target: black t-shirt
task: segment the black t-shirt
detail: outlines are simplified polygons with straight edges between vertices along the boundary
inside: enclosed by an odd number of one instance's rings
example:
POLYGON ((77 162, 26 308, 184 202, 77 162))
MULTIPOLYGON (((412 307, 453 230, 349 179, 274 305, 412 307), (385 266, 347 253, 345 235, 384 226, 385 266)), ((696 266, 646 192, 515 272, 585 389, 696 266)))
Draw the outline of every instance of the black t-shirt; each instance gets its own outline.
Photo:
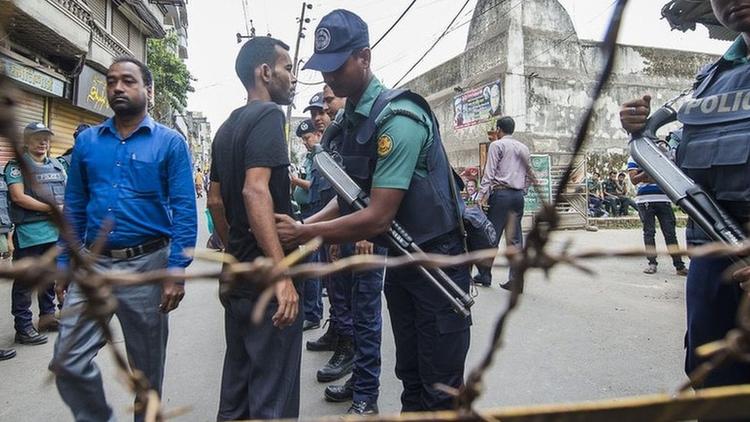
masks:
POLYGON ((246 169, 262 167, 272 168, 269 186, 275 213, 293 215, 290 195, 289 160, 284 132, 285 122, 284 114, 275 103, 254 101, 241 108, 234 110, 216 133, 212 146, 211 180, 220 183, 227 221, 229 225, 229 235, 227 251, 240 261, 247 262, 264 255, 250 229, 242 193, 246 169))

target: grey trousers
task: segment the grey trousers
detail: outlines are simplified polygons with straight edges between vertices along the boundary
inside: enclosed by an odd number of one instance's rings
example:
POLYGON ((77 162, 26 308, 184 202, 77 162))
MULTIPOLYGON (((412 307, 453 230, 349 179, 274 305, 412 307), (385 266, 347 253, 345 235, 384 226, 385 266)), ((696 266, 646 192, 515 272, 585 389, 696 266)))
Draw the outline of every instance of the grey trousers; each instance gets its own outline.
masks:
MULTIPOLYGON (((105 344, 102 332, 93 321, 84 319, 79 312, 74 312, 73 308, 87 301, 74 281, 69 287, 64 303, 64 312, 54 350, 54 356, 49 368, 56 373, 56 384, 61 397, 70 408, 77 422, 102 422, 116 420, 111 407, 107 404, 103 388, 101 372, 93 359, 105 344)), ((116 314, 122 328, 130 367, 143 371, 153 389, 161 394, 166 354, 168 331, 168 316, 159 311, 162 289, 160 284, 114 288, 114 294, 118 302, 116 314)), ((169 245, 155 252, 126 260, 99 257, 94 268, 101 272, 117 271, 142 272, 166 268, 169 254, 169 245)), ((135 421, 143 420, 143 414, 135 414, 135 421)))
POLYGON ((226 350, 222 378, 219 408, 217 421, 226 421, 243 419, 297 418, 299 414, 300 394, 300 376, 303 316, 299 314, 293 325, 280 330, 273 326, 271 319, 278 306, 274 300, 267 307, 262 323, 256 326, 251 321, 252 311, 257 299, 227 295, 222 295, 221 300, 225 310, 225 324, 226 350))

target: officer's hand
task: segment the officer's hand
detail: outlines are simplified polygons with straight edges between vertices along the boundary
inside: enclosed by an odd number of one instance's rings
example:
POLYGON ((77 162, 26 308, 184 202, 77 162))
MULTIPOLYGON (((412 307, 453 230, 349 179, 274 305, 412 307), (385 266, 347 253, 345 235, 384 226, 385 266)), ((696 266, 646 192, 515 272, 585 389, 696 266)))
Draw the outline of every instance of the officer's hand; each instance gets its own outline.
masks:
POLYGON ((277 312, 272 317, 272 321, 275 327, 280 328, 284 328, 290 325, 296 320, 299 308, 299 297, 291 279, 285 279, 274 284, 275 294, 278 304, 277 312))
POLYGON ((355 243, 355 250, 357 255, 372 255, 373 253, 373 243, 370 242, 365 240, 363 240, 355 243))
POLYGON ((638 132, 644 128, 647 119, 650 113, 650 107, 651 97, 646 94, 643 98, 630 101, 623 104, 622 105, 619 113, 622 126, 628 133, 638 132))
POLYGON ((55 281, 55 293, 59 304, 63 304, 64 303, 64 299, 68 289, 69 283, 70 282, 66 280, 64 281, 55 281))
POLYGON ((276 227, 280 242, 285 250, 289 250, 298 247, 301 243, 299 239, 300 235, 301 224, 289 216, 284 214, 275 214, 276 227))
POLYGON ((167 313, 177 308, 184 296, 184 285, 175 281, 170 280, 163 283, 162 290, 162 298, 161 303, 159 306, 160 312, 167 313))
POLYGON ((732 280, 739 282, 741 287, 746 290, 750 289, 750 266, 746 266, 742 268, 733 272, 732 275, 732 280))
POLYGON ((329 262, 334 262, 340 259, 340 246, 337 244, 331 244, 328 250, 329 262))

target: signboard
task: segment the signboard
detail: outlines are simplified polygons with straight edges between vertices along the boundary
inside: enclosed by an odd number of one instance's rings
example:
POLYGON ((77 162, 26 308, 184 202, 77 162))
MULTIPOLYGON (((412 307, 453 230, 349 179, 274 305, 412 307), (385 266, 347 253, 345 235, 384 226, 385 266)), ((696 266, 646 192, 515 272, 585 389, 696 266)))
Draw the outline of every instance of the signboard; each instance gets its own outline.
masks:
POLYGON ((502 110, 501 93, 501 83, 499 80, 464 92, 454 97, 454 128, 458 129, 467 127, 482 123, 501 114, 502 110))
POLYGON ((84 65, 83 69, 77 79, 74 100, 75 105, 101 115, 110 117, 114 114, 108 104, 106 93, 106 75, 99 72, 88 65, 84 65))
POLYGON ((57 97, 64 97, 65 91, 65 81, 54 77, 30 67, 17 62, 9 58, 0 56, 0 63, 5 73, 9 78, 57 97))
POLYGON ((551 201, 552 197, 551 162, 551 155, 537 154, 531 154, 529 162, 531 171, 535 175, 538 187, 530 186, 527 194, 524 199, 524 214, 532 214, 541 209, 542 203, 539 194, 541 194, 542 198, 547 201, 551 201))

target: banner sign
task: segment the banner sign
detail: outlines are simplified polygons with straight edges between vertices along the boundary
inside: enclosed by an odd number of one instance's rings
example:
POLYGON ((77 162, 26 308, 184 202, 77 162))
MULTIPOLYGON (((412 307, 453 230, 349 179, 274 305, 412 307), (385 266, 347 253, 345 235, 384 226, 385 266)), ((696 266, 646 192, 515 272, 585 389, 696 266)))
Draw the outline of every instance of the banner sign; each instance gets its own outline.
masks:
POLYGON ((542 208, 542 200, 540 196, 548 202, 552 200, 551 155, 537 154, 531 154, 529 162, 531 170, 536 178, 538 187, 530 186, 527 194, 524 199, 524 214, 533 214, 542 208))
POLYGON ((501 93, 501 83, 499 80, 464 92, 454 97, 454 128, 458 129, 467 127, 482 123, 487 121, 494 117, 501 115, 502 110, 501 93))

